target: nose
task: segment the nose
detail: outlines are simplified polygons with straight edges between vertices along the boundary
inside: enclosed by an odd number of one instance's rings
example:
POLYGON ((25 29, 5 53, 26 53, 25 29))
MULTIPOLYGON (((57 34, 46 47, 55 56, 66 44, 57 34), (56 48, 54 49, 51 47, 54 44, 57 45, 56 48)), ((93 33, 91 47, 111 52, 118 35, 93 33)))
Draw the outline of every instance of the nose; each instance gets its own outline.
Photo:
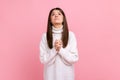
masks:
POLYGON ((59 14, 55 14, 55 17, 59 16, 57 15, 59 14))

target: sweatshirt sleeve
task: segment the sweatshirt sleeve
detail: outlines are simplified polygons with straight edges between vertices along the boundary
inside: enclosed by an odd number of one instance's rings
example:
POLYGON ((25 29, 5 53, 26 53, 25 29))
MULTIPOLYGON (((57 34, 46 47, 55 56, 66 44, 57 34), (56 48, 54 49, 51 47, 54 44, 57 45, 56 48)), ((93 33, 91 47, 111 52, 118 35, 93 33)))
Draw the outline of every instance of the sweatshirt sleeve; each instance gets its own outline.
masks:
POLYGON ((59 52, 59 54, 62 58, 65 64, 70 65, 78 61, 79 57, 78 55, 77 42, 75 36, 73 32, 72 31, 69 35, 69 38, 68 49, 64 48, 61 48, 59 52))
POLYGON ((42 36, 42 38, 40 42, 39 49, 40 47, 40 55, 39 56, 41 63, 46 64, 51 64, 55 61, 55 57, 57 52, 56 52, 55 48, 50 49, 47 44, 46 36, 45 32, 42 36))

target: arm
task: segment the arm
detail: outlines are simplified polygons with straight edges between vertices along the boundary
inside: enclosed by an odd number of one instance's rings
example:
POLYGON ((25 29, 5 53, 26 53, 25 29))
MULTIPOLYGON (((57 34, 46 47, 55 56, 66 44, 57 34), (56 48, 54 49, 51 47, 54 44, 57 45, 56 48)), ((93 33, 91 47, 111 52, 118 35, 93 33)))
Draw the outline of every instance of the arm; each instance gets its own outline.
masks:
POLYGON ((70 40, 68 44, 70 45, 68 45, 69 49, 63 48, 61 46, 60 52, 59 50, 59 54, 62 58, 64 62, 65 63, 69 65, 70 65, 78 61, 79 58, 78 53, 77 46, 77 42, 75 36, 73 32, 70 33, 70 39, 69 37, 70 40))
POLYGON ((57 52, 56 52, 55 48, 50 49, 47 44, 46 35, 47 34, 43 34, 39 47, 40 49, 40 56, 39 56, 41 63, 46 64, 51 64, 55 61, 55 57, 57 52))

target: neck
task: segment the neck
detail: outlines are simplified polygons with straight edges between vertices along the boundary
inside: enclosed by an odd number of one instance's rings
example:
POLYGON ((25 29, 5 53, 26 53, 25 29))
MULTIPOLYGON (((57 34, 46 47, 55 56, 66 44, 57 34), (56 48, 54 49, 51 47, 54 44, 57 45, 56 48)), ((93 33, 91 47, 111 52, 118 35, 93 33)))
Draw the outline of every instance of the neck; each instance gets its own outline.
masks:
POLYGON ((63 25, 61 24, 54 24, 53 26, 56 28, 59 28, 63 25))
POLYGON ((57 28, 53 26, 52 27, 52 32, 55 33, 61 33, 63 30, 63 25, 62 25, 58 28, 57 28))

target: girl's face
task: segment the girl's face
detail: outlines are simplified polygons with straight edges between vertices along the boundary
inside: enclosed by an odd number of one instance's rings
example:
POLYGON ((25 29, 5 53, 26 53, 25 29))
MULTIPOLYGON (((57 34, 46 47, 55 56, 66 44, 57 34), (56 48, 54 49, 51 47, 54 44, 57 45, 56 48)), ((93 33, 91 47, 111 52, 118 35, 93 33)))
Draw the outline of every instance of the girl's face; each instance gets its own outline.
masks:
POLYGON ((62 25, 63 20, 63 16, 61 12, 58 10, 53 10, 51 14, 51 21, 53 25, 58 24, 62 25))

